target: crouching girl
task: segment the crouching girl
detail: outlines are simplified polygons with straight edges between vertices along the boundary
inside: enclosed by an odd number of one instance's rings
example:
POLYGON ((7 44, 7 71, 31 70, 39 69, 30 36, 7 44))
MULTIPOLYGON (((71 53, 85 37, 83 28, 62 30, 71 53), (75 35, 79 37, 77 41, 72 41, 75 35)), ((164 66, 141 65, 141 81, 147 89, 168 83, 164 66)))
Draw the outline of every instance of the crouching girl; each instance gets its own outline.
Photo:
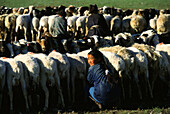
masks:
POLYGON ((99 109, 102 109, 102 106, 109 104, 113 104, 117 102, 119 100, 120 96, 120 89, 117 84, 113 78, 113 75, 110 73, 104 60, 104 56, 103 55, 100 51, 96 50, 93 50, 88 53, 88 62, 90 66, 88 72, 87 80, 88 80, 90 87, 88 89, 88 94, 89 98, 90 98, 98 105, 99 109))

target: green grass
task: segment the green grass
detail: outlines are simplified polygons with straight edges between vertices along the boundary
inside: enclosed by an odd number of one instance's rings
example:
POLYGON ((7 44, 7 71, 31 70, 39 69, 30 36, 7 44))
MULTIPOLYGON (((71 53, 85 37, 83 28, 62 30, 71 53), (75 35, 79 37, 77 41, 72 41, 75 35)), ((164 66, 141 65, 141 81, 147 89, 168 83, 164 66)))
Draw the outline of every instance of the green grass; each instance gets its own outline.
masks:
POLYGON ((42 7, 47 6, 56 6, 63 5, 67 6, 71 4, 72 5, 77 6, 75 7, 82 6, 89 6, 91 4, 96 4, 99 6, 97 7, 108 6, 114 6, 114 7, 126 9, 127 8, 137 9, 142 8, 140 9, 148 8, 165 9, 170 9, 170 0, 0 0, 0 5, 4 5, 8 7, 26 7, 30 5, 38 6, 42 7))

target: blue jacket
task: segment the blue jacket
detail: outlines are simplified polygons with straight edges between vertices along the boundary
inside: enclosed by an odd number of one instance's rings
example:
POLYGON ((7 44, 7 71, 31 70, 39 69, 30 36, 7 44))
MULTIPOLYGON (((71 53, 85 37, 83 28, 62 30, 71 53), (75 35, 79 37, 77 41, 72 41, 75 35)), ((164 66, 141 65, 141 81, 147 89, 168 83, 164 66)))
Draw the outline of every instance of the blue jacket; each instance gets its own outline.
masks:
POLYGON ((115 83, 111 84, 108 81, 108 75, 105 74, 105 69, 104 65, 100 64, 95 64, 97 65, 94 65, 90 67, 89 68, 87 80, 89 81, 89 83, 94 85, 94 97, 100 102, 104 104, 107 103, 112 103, 117 100, 120 96, 120 90, 116 84, 115 83))

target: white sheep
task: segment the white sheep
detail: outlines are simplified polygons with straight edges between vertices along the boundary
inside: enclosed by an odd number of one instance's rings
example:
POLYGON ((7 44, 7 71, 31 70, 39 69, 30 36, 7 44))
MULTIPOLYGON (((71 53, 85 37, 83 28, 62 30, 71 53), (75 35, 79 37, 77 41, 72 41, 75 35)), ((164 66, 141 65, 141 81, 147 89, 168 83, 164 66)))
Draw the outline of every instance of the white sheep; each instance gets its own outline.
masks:
POLYGON ((70 63, 66 55, 64 54, 58 53, 60 52, 53 51, 47 56, 54 58, 52 59, 56 60, 57 64, 58 72, 61 79, 65 79, 67 80, 63 81, 67 83, 68 100, 71 101, 71 97, 70 94, 71 96, 70 89, 71 89, 70 86, 70 63))
POLYGON ((31 27, 32 41, 36 41, 36 39, 38 36, 38 32, 39 24, 39 19, 37 17, 33 17, 31 27), (34 30, 36 33, 34 35, 34 30), (36 36, 36 38, 35 37, 33 36, 36 36))
POLYGON ((144 17, 139 15, 135 15, 137 16, 133 16, 131 19, 130 23, 131 27, 131 31, 129 31, 133 34, 134 33, 139 33, 143 32, 144 28, 145 30, 147 26, 147 23, 144 17))
POLYGON ((78 16, 70 16, 69 18, 68 16, 67 23, 67 31, 70 31, 74 33, 72 34, 75 34, 76 28, 76 21, 78 18, 78 16))
POLYGON ((157 20, 157 24, 156 22, 157 26, 157 33, 160 34, 164 34, 170 32, 170 14, 163 14, 159 15, 159 16, 157 20))
POLYGON ((72 103, 75 103, 75 93, 76 89, 75 84, 76 84, 75 79, 78 78, 76 79, 81 79, 83 84, 83 87, 85 87, 86 78, 87 72, 87 68, 85 60, 81 57, 76 54, 72 54, 66 53, 67 56, 70 63, 70 73, 72 88, 72 103))
MULTIPOLYGON (((17 56, 14 58, 14 59, 21 62, 23 67, 24 74, 26 85, 28 90, 33 90, 34 92, 36 91, 38 86, 39 86, 39 82, 40 76, 39 77, 40 73, 40 67, 38 62, 37 59, 36 59, 33 57, 27 54, 21 54, 17 56)), ((30 98, 30 106, 32 106, 32 102, 30 98)))
POLYGON ((11 58, 8 58, 4 59, 0 59, 4 61, 7 69, 6 75, 7 77, 6 76, 7 80, 7 85, 9 93, 10 103, 10 111, 13 111, 13 86, 19 86, 20 83, 21 85, 21 86, 24 97, 26 105, 27 112, 28 110, 29 112, 29 108, 27 96, 27 92, 26 83, 24 77, 23 71, 23 67, 20 61, 16 61, 15 59, 11 58))
MULTIPOLYGON (((117 54, 121 56, 124 59, 126 67, 126 74, 131 81, 132 77, 131 77, 132 75, 137 85, 139 96, 140 99, 142 99, 142 95, 141 88, 139 84, 139 78, 140 76, 142 80, 143 79, 146 84, 145 86, 146 91, 147 93, 147 87, 146 87, 147 85, 151 96, 152 97, 153 97, 149 81, 148 77, 149 79, 148 63, 146 56, 143 52, 135 48, 131 47, 127 48, 123 48, 120 50, 119 50, 117 54)), ((130 98, 131 96, 131 85, 129 85, 129 86, 130 98)))
POLYGON ((65 107, 63 96, 60 84, 60 78, 58 73, 57 64, 52 58, 47 56, 47 55, 41 53, 37 54, 31 53, 27 53, 36 58, 37 58, 38 62, 40 66, 40 83, 45 94, 45 105, 43 109, 45 112, 48 108, 49 102, 49 91, 46 84, 48 82, 49 86, 53 86, 57 85, 57 89, 60 97, 59 101, 61 102, 63 107, 65 107))
POLYGON ((157 44, 159 44, 159 38, 157 34, 157 33, 152 30, 149 30, 142 32, 140 36, 138 37, 142 39, 145 44, 151 45, 155 47, 156 47, 157 44))
POLYGON ((156 32, 157 28, 157 24, 156 23, 158 18, 156 14, 154 18, 149 20, 149 27, 155 30, 156 32))
POLYGON ((33 17, 32 12, 32 11, 34 7, 33 6, 29 6, 29 14, 27 14, 19 15, 16 20, 16 28, 15 29, 17 30, 15 30, 19 35, 18 30, 18 29, 22 29, 20 30, 24 29, 24 32, 25 40, 29 40, 27 36, 27 35, 30 31, 31 34, 31 25, 32 21, 31 23, 33 17))
POLYGON ((117 75, 113 72, 115 72, 114 70, 115 68, 116 72, 119 74, 119 78, 121 79, 122 92, 124 100, 125 98, 125 92, 124 87, 125 89, 123 82, 126 77, 124 77, 125 73, 125 68, 126 70, 125 65, 125 63, 123 59, 118 55, 112 52, 106 51, 105 52, 103 47, 102 49, 104 50, 101 51, 106 58, 108 59, 111 64, 113 68, 111 72, 114 73, 113 76, 117 77, 115 76, 117 75))
POLYGON ((126 47, 131 46, 134 42, 134 40, 131 34, 126 32, 122 33, 120 33, 115 36, 115 43, 121 46, 125 46, 126 47))
POLYGON ((48 31, 49 30, 48 27, 48 20, 49 16, 45 16, 41 17, 41 18, 39 22, 38 34, 37 39, 39 42, 40 40, 42 30, 44 33, 48 31))
MULTIPOLYGON (((82 36, 85 36, 86 31, 84 30, 86 30, 85 25, 85 23, 87 16, 82 16, 78 17, 78 19, 76 21, 76 33, 79 32, 80 32, 82 36)), ((74 35, 77 36, 77 35, 78 34, 74 35)))

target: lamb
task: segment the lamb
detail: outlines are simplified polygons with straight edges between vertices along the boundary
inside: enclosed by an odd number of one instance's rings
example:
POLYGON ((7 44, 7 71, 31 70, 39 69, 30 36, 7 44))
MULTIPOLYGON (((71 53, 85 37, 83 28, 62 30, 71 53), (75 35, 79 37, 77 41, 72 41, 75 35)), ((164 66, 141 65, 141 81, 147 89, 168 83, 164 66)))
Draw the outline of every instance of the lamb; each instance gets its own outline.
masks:
POLYGON ((24 97, 26 105, 27 112, 28 110, 29 112, 29 108, 27 96, 26 83, 24 77, 23 71, 23 67, 20 61, 16 61, 15 59, 11 58, 8 58, 4 59, 0 59, 3 60, 5 63, 5 65, 7 69, 6 77, 7 79, 7 85, 9 93, 10 103, 10 110, 12 113, 13 109, 13 90, 12 92, 13 86, 19 86, 19 84, 21 84, 22 90, 24 97))
POLYGON ((67 56, 70 63, 70 73, 72 88, 72 103, 75 103, 75 89, 76 91, 75 82, 76 84, 75 80, 76 78, 81 79, 82 79, 83 87, 85 87, 86 78, 87 72, 87 66, 85 60, 81 57, 76 54, 72 54, 66 53, 67 56))
POLYGON ((49 91, 46 84, 48 82, 49 86, 53 86, 57 85, 57 89, 60 97, 59 101, 61 102, 63 107, 65 107, 63 96, 60 84, 60 79, 57 68, 57 63, 51 58, 46 55, 41 53, 37 54, 31 53, 27 53, 30 54, 37 59, 38 62, 40 66, 40 83, 43 90, 45 94, 45 104, 43 109, 45 112, 48 108, 49 102, 49 91))
POLYGON ((1 59, 0 61, 0 92, 1 90, 0 95, 0 109, 1 111, 2 104, 3 90, 5 86, 6 73, 6 69, 5 62, 4 63, 1 59))
POLYGON ((70 89, 70 63, 66 55, 64 54, 58 53, 60 52, 52 51, 48 56, 53 58, 57 63, 58 72, 61 79, 66 79, 68 95, 68 100, 71 101, 71 97, 70 94, 71 96, 70 89))

